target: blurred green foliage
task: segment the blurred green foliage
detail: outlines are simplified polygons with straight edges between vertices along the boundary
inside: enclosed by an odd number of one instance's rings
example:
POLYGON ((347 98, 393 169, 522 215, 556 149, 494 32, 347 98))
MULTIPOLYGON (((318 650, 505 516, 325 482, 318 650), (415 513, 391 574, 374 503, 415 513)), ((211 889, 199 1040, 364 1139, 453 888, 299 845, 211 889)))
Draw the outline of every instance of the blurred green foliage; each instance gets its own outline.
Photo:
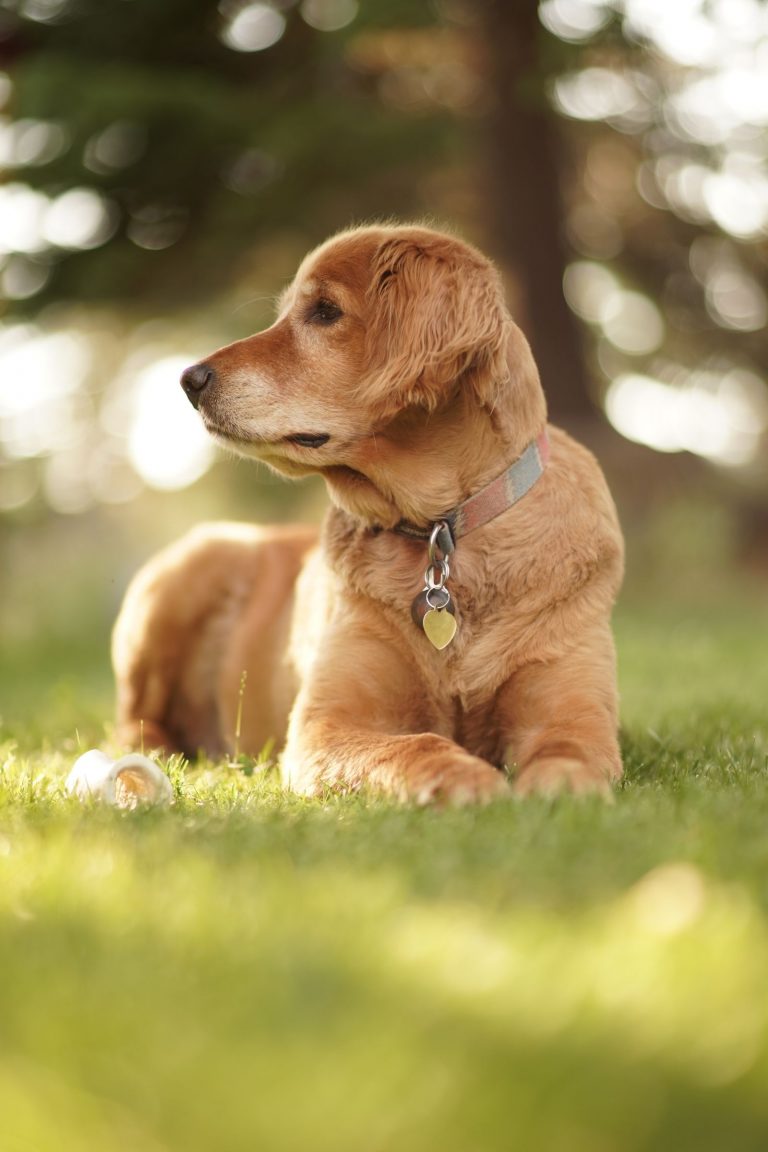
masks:
MULTIPOLYGON (((329 34, 309 26, 294 5, 285 5, 286 32, 267 51, 237 52, 221 41, 225 8, 205 0, 70 0, 48 21, 33 21, 7 4, 0 52, 13 60, 13 117, 61 124, 67 144, 47 162, 24 169, 24 181, 49 193, 86 185, 106 197, 114 230, 110 240, 85 251, 58 254, 53 275, 33 306, 60 298, 133 303, 146 314, 161 301, 164 311, 182 308, 192 300, 208 300, 234 279, 241 256, 282 230, 298 230, 306 245, 318 241, 342 219, 423 212, 417 191, 420 178, 448 148, 457 131, 446 114, 410 116, 379 98, 373 79, 347 57, 348 28, 329 34)), ((356 39, 380 25, 403 27, 435 23, 434 11, 425 0, 387 2, 367 0, 353 24, 356 39)))

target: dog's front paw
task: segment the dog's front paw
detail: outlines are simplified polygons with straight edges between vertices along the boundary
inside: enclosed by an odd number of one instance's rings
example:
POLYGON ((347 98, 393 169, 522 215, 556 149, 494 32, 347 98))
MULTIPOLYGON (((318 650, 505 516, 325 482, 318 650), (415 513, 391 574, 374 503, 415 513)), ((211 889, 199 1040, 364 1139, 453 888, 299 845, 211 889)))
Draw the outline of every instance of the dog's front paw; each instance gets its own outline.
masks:
POLYGON ((374 734, 344 739, 340 735, 333 750, 326 746, 321 754, 306 745, 288 746, 282 757, 283 780, 295 792, 307 795, 320 795, 326 788, 338 791, 368 791, 373 794, 385 795, 405 803, 457 806, 486 803, 511 794, 506 776, 486 761, 470 754, 447 738, 431 733, 421 733, 377 738, 374 734))
POLYGON ((513 791, 516 796, 540 795, 551 796, 566 793, 579 796, 593 794, 598 794, 609 800, 613 794, 609 777, 600 767, 578 759, 562 757, 545 757, 531 762, 514 780, 513 791))
POLYGON ((428 763, 414 764, 406 779, 406 799, 421 806, 432 804, 458 807, 474 804, 485 804, 511 794, 504 774, 483 760, 467 754, 436 757, 428 763))

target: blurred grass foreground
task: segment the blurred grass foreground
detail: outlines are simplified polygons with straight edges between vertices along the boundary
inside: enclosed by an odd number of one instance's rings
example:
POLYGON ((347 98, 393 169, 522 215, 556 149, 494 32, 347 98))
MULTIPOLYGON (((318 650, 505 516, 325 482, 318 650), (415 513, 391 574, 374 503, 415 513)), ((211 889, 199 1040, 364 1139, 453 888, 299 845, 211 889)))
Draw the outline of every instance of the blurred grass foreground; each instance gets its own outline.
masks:
POLYGON ((768 83, 768 6, 761 0, 540 0, 163 0, 0 0, 0 1152, 496 1152, 764 1152, 768 1145, 768 452, 768 83), (112 742, 109 631, 126 584, 142 560, 203 518, 318 519, 324 503, 320 484, 284 485, 252 466, 216 456, 176 383, 182 366, 271 322, 272 303, 309 247, 350 222, 391 216, 439 220, 477 243, 500 264, 512 310, 533 344, 553 418, 597 451, 617 500, 628 543, 628 581, 616 616, 626 777, 613 803, 536 800, 456 813, 403 809, 357 797, 306 802, 281 793, 273 766, 167 763, 176 798, 171 810, 123 812, 81 806, 64 795, 63 779, 79 751, 112 742))
POLYGON ((613 805, 567 800, 501 804, 479 811, 406 810, 354 798, 306 802, 282 793, 271 770, 169 763, 176 800, 172 810, 123 812, 81 806, 63 794, 62 780, 80 743, 95 739, 87 681, 72 676, 67 698, 58 700, 51 745, 45 696, 26 736, 0 745, 0 1146, 4 1152, 297 1149, 337 1152, 395 1149, 595 1151, 762 1152, 768 1141, 768 895, 765 829, 768 813, 766 606, 745 599, 738 609, 712 611, 706 621, 666 606, 626 607, 617 621, 625 712, 624 751, 627 775, 613 805), (56 731, 68 718, 70 738, 56 731))

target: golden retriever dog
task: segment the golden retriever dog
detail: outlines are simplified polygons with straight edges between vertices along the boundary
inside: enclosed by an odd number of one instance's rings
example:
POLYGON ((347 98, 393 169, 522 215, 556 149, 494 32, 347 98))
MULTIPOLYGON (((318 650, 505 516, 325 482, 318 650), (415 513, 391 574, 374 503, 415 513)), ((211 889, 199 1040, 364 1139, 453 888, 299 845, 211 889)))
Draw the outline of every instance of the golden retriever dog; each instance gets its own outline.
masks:
POLYGON ((415 802, 468 803, 511 794, 606 791, 622 770, 617 740, 617 689, 610 615, 623 570, 622 539, 613 503, 594 457, 562 431, 547 425, 545 400, 529 346, 507 310, 498 273, 487 257, 455 237, 418 226, 370 226, 344 231, 308 254, 282 298, 273 326, 217 351, 182 374, 183 388, 215 440, 292 478, 319 472, 332 501, 322 528, 213 525, 200 528, 150 561, 130 586, 114 632, 113 655, 118 687, 118 736, 125 742, 217 756, 232 752, 238 709, 242 711, 239 750, 257 754, 269 739, 280 748, 283 782, 300 794, 366 789, 415 802))

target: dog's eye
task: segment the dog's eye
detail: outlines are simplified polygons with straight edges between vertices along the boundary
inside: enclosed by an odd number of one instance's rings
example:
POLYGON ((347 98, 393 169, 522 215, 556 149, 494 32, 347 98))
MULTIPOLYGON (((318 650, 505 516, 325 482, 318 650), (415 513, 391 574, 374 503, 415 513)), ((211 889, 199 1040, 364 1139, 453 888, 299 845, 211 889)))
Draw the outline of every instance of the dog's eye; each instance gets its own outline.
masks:
POLYGON ((308 322, 324 326, 328 326, 340 319, 343 314, 341 309, 333 302, 324 298, 320 298, 311 305, 307 317, 308 322))

